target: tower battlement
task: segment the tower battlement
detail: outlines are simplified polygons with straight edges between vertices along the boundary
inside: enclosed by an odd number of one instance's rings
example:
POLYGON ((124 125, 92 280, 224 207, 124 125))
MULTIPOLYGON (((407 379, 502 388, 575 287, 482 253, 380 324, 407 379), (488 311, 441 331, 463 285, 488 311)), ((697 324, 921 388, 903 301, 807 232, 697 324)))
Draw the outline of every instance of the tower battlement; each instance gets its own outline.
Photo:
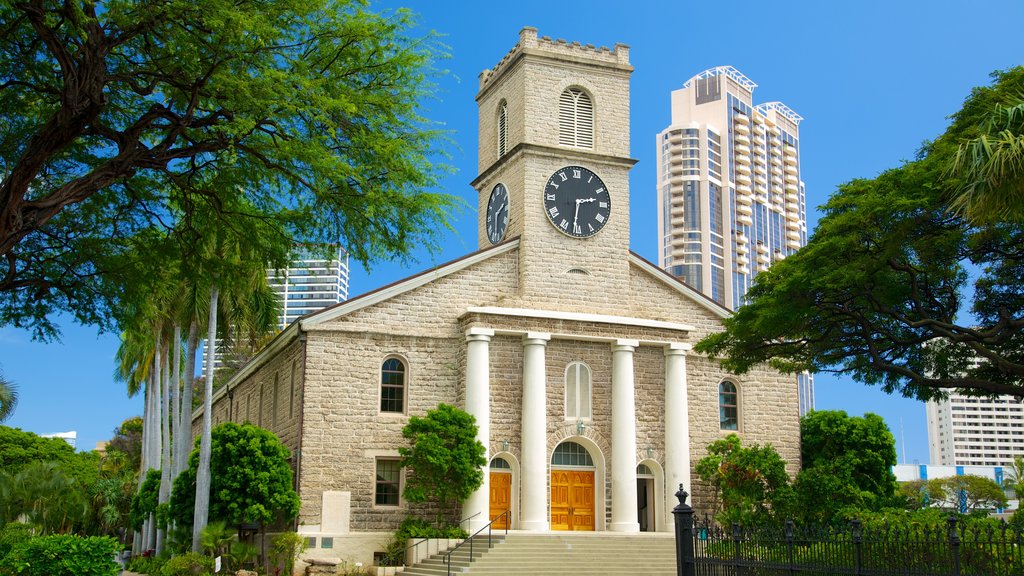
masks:
POLYGON ((629 45, 618 43, 612 48, 559 39, 553 39, 547 36, 539 37, 537 28, 532 27, 524 27, 520 32, 520 40, 493 68, 482 71, 479 76, 479 87, 482 91, 493 78, 497 77, 504 67, 522 53, 527 52, 546 52, 553 56, 577 60, 588 60, 608 64, 616 64, 629 67, 629 45))

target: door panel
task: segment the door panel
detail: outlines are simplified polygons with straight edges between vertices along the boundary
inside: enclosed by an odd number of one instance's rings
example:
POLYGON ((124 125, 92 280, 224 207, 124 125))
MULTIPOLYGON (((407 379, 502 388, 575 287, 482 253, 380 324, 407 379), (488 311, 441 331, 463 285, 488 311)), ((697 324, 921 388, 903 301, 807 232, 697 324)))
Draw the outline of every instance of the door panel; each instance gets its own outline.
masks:
POLYGON ((591 471, 567 470, 553 470, 551 480, 551 529, 558 530, 593 531, 596 525, 595 518, 595 473, 591 471))
MULTIPOLYGON (((503 513, 511 509, 511 484, 512 474, 505 472, 491 472, 489 480, 490 482, 490 520, 493 521, 503 513)), ((508 523, 509 517, 506 515, 492 525, 496 529, 502 529, 509 528, 508 523)))

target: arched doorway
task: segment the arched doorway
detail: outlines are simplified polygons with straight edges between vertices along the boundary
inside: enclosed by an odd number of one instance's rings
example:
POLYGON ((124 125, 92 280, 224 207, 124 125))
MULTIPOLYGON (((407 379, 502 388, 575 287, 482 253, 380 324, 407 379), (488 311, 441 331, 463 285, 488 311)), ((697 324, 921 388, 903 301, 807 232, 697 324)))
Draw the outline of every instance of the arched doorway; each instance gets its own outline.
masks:
POLYGON ((489 489, 490 493, 489 518, 493 523, 492 527, 496 529, 512 528, 510 524, 512 505, 512 468, 508 461, 500 457, 496 457, 491 460, 489 474, 489 489))
POLYGON ((655 474, 646 464, 642 463, 637 466, 636 472, 637 480, 637 499, 639 530, 642 532, 655 531, 656 521, 655 508, 657 500, 655 496, 655 474))
POLYGON ((551 530, 595 531, 596 512, 595 507, 595 468, 593 460, 585 447, 575 442, 567 441, 556 447, 552 455, 551 464, 551 530))

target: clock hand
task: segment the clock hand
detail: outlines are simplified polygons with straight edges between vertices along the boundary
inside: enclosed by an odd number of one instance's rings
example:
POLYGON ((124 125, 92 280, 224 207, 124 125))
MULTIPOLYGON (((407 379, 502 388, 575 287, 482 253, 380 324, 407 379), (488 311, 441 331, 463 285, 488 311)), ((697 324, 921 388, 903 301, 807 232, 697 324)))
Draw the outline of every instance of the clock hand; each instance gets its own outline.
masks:
POLYGON ((576 202, 573 224, 574 229, 577 227, 578 213, 580 205, 583 201, 580 199, 576 199, 575 204, 576 202))

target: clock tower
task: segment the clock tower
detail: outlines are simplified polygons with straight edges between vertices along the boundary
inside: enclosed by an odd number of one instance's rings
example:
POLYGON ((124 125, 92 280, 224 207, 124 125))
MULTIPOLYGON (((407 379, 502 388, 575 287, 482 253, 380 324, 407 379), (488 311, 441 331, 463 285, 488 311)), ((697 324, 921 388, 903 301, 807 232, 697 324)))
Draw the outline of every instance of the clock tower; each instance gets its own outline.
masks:
POLYGON ((477 101, 479 109, 479 176, 471 183, 478 192, 479 241, 481 249, 514 237, 519 237, 518 290, 505 305, 610 314, 627 313, 629 304, 629 171, 635 162, 629 155, 629 48, 619 43, 612 49, 538 36, 535 27, 522 29, 518 43, 495 67, 480 74, 477 101))

